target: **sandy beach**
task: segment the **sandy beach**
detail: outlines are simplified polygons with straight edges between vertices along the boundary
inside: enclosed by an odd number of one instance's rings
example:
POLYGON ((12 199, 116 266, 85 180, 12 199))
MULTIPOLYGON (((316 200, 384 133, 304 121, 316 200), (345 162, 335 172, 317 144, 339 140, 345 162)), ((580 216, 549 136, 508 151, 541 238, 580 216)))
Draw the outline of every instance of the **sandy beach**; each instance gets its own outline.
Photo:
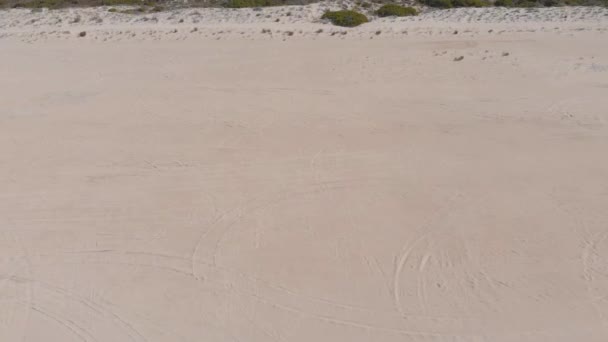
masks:
POLYGON ((107 7, 40 11, 17 9, 0 11, 0 341, 165 342, 457 341, 476 342, 602 342, 608 340, 608 43, 608 9, 591 7, 524 9, 487 8, 426 11, 414 18, 377 18, 355 29, 340 28, 318 20, 323 11, 336 4, 251 9, 185 9, 138 15, 108 12, 107 7))

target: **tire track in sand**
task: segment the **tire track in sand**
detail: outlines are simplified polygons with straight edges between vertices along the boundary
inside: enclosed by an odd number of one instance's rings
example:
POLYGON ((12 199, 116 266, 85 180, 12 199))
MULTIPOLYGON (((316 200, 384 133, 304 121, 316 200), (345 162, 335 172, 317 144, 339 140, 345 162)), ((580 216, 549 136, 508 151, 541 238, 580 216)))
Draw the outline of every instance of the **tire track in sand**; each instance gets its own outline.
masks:
POLYGON ((593 271, 590 261, 591 257, 598 254, 597 250, 597 246, 605 241, 608 237, 608 231, 604 231, 597 234, 590 239, 589 240, 585 239, 585 244, 582 249, 581 256, 583 267, 583 278, 585 281, 588 297, 594 310, 604 329, 608 329, 608 322, 598 302, 602 300, 607 295, 597 296, 593 287, 594 278, 593 271))
MULTIPOLYGON (((458 198, 462 198, 462 194, 458 193, 457 194, 448 199, 446 204, 435 213, 426 223, 421 226, 419 230, 427 230, 421 235, 410 243, 409 241, 404 244, 399 255, 396 259, 396 264, 393 279, 393 298, 395 306, 402 317, 407 317, 401 301, 401 294, 400 290, 401 286, 401 277, 403 270, 409 259, 412 252, 435 232, 441 229, 441 226, 435 227, 437 223, 449 216, 458 198)), ((421 298, 422 295, 420 289, 418 292, 418 298, 424 309, 424 298, 421 298)), ((420 269, 424 265, 420 265, 420 269)))
MULTIPOLYGON (((138 342, 147 342, 147 339, 136 329, 132 325, 122 318, 116 313, 102 306, 102 305, 89 300, 75 293, 64 288, 53 285, 36 279, 15 276, 10 279, 16 282, 32 284, 36 284, 47 291, 57 294, 72 301, 82 307, 84 307, 89 311, 93 312, 98 316, 109 318, 116 325, 121 326, 121 330, 128 336, 131 341, 138 342)), ((32 309, 35 307, 41 312, 48 315, 52 318, 59 319, 57 315, 50 314, 49 309, 44 309, 40 303, 30 305, 32 309)), ((85 330, 72 320, 68 319, 64 319, 63 322, 68 322, 76 328, 83 330, 85 330)))

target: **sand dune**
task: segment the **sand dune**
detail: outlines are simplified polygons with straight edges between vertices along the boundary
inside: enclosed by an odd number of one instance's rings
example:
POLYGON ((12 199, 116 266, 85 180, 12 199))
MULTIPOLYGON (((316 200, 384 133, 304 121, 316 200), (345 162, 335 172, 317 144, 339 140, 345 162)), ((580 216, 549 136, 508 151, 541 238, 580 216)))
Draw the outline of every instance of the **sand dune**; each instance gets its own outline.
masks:
POLYGON ((316 20, 327 4, 302 7, 254 10, 191 9, 135 16, 93 8, 34 13, 21 9, 0 12, 0 341, 493 341, 606 341, 608 337, 608 104, 608 11, 599 8, 513 9, 465 9, 426 12, 415 19, 377 19, 356 29, 341 29, 316 20))
POLYGON ((424 10, 421 16, 400 18, 375 18, 371 23, 352 29, 346 29, 329 25, 319 19, 325 10, 341 8, 337 3, 324 2, 305 6, 291 6, 254 9, 180 9, 164 12, 133 15, 119 12, 109 12, 107 8, 90 8, 34 11, 23 9, 0 11, 0 39, 9 39, 27 42, 81 39, 86 41, 159 40, 259 39, 272 40, 305 39, 329 37, 344 39, 374 38, 379 30, 383 36, 395 36, 410 35, 423 37, 452 35, 456 29, 468 37, 490 33, 491 37, 497 34, 547 32, 564 34, 581 31, 595 31, 607 33, 608 9, 599 7, 516 8, 464 8, 449 10, 424 10), (86 32, 86 37, 78 37, 82 31, 86 32))

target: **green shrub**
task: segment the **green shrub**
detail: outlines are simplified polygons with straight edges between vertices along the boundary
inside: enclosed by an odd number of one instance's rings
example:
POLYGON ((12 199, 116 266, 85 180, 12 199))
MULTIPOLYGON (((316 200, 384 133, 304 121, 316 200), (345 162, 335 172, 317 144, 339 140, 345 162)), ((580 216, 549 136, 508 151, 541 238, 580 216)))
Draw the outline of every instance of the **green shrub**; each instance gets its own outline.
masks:
POLYGON ((405 16, 414 16, 418 14, 417 10, 412 7, 404 7, 399 5, 393 4, 387 4, 379 8, 376 12, 377 15, 381 17, 394 16, 402 17, 405 16))
POLYGON ((608 7, 608 0, 564 0, 564 5, 573 6, 599 6, 608 7))
MULTIPOLYGON (((14 1, 8 0, 7 2, 14 8, 29 8, 33 9, 42 8, 46 8, 53 9, 71 7, 80 7, 103 6, 108 6, 112 7, 121 5, 136 6, 144 5, 145 6, 154 6, 156 3, 150 0, 20 0, 14 1)), ((5 1, 7 0, 0 0, 1 1, 5 1)))
MULTIPOLYGON (((421 0, 423 4, 424 4, 430 7, 442 8, 465 7, 482 7, 489 6, 490 2, 487 0, 421 0)), ((498 1, 513 1, 511 0, 495 0, 498 1)), ((500 4, 495 6, 501 6, 500 4)))
POLYGON ((485 0, 451 0, 452 2, 452 6, 455 7, 484 7, 488 5, 489 3, 485 0))
POLYGON ((284 0, 228 0, 224 6, 228 8, 240 8, 261 7, 266 7, 284 5, 286 1, 284 0))
POLYGON ((601 6, 608 7, 608 0, 564 0, 563 3, 564 5, 573 6, 601 6))
POLYGON ((421 0, 421 3, 425 5, 430 7, 443 8, 452 8, 453 6, 452 1, 450 0, 421 0))
POLYGON ((139 0, 102 0, 101 3, 104 6, 109 6, 128 5, 139 5, 143 3, 143 1, 139 0))
POLYGON ((537 2, 533 0, 521 0, 519 1, 515 1, 515 6, 518 7, 529 8, 533 7, 537 7, 537 2))
POLYGON ((365 15, 355 11, 347 10, 343 10, 339 11, 328 11, 324 13, 321 19, 327 19, 331 21, 334 25, 346 27, 354 27, 368 22, 368 19, 365 15))
POLYGON ((67 4, 62 0, 33 0, 35 1, 30 1, 22 3, 19 3, 12 7, 36 8, 45 8, 54 9, 59 8, 67 4))
POLYGON ((371 7, 372 5, 372 4, 368 2, 365 2, 361 3, 360 7, 361 5, 361 7, 366 9, 371 7))
POLYGON ((513 7, 526 8, 535 7, 539 6, 539 2, 538 4, 536 0, 496 0, 494 4, 494 6, 507 7, 513 7))

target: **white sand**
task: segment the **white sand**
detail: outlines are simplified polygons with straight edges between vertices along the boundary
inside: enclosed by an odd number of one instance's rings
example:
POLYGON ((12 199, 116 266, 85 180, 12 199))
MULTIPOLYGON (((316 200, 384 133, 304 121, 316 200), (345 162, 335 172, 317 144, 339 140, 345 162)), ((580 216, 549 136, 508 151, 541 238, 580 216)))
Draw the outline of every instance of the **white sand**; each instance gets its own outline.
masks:
POLYGON ((382 19, 352 30, 311 22, 324 8, 315 4, 273 23, 283 8, 264 9, 261 20, 252 10, 187 10, 145 15, 153 19, 88 9, 33 13, 23 10, 0 11, 0 341, 115 341, 290 341, 490 341, 600 342, 608 340, 608 10, 596 8, 526 10, 482 9, 429 12, 415 19, 382 19))

